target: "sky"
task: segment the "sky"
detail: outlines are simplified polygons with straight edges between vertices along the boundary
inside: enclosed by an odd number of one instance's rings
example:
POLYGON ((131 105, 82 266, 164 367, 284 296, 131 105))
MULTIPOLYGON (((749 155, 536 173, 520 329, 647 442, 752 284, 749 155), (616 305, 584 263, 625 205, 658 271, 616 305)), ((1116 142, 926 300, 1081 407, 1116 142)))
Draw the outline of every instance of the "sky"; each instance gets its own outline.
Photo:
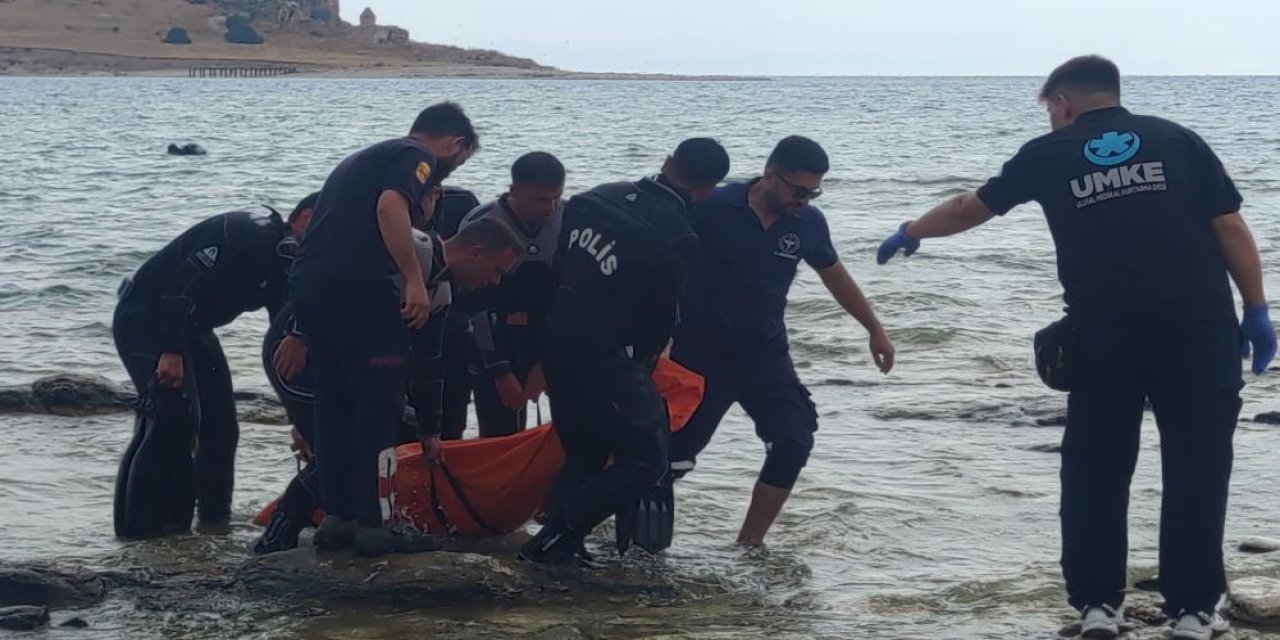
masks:
POLYGON ((1078 0, 1070 3, 1039 0, 456 0, 341 0, 344 19, 354 23, 365 6, 373 8, 380 24, 393 24, 409 29, 414 40, 468 47, 490 48, 573 71, 757 75, 1042 75, 1067 58, 1084 53, 1099 53, 1115 59, 1125 74, 1280 74, 1280 3, 1273 0, 1078 0))

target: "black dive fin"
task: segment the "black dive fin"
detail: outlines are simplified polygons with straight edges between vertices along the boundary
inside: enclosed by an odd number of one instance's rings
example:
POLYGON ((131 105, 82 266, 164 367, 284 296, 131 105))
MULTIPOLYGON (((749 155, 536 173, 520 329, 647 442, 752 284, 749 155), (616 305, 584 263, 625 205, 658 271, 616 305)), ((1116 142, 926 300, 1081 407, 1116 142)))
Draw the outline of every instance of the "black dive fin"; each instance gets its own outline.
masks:
POLYGON ((671 546, 674 533, 674 514, 675 510, 673 484, 668 473, 658 484, 652 487, 641 496, 635 511, 633 541, 638 546, 651 554, 657 554, 671 546))
POLYGON ((137 410, 134 436, 121 460, 116 480, 114 512, 114 526, 117 537, 136 539, 155 537, 169 532, 189 530, 195 504, 195 494, 192 452, 194 429, 191 403, 179 391, 159 388, 153 385, 140 400, 137 410))
POLYGON ((615 515, 615 539, 618 552, 620 556, 624 556, 632 544, 635 527, 637 508, 637 502, 632 502, 619 509, 615 515))

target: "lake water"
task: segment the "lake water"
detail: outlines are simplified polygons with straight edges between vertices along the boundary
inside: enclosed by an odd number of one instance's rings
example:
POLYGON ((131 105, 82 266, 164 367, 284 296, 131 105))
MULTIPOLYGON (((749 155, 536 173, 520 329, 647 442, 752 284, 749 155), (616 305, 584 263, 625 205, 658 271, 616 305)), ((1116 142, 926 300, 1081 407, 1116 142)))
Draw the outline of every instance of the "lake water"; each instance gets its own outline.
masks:
MULTIPOLYGON (((347 154, 371 142, 401 134, 421 107, 446 97, 463 103, 479 129, 484 150, 450 180, 487 200, 504 191, 510 161, 528 150, 551 150, 567 165, 570 192, 602 182, 653 174, 674 145, 690 135, 717 136, 732 154, 732 178, 752 177, 777 139, 796 132, 820 140, 834 162, 821 201, 844 261, 868 293, 898 346, 899 364, 889 377, 874 371, 863 331, 831 301, 812 272, 803 270, 791 297, 789 323, 794 356, 821 412, 817 449, 764 553, 745 553, 732 545, 764 453, 744 415, 735 408, 693 475, 680 485, 677 543, 658 564, 673 575, 712 576, 727 586, 725 597, 635 615, 646 624, 609 626, 615 612, 600 606, 528 612, 483 604, 445 611, 341 612, 302 624, 286 615, 235 629, 264 637, 411 637, 430 620, 473 621, 477 628, 515 638, 556 624, 580 624, 586 637, 1048 638, 1069 618, 1058 569, 1057 456, 1034 450, 1060 440, 1061 428, 1036 426, 1036 419, 1060 413, 1066 400, 1040 385, 1030 366, 1030 335, 1061 312, 1051 241, 1039 209, 1030 205, 963 237, 926 242, 918 256, 877 268, 873 251, 883 237, 940 200, 977 186, 1025 141, 1048 130, 1034 78, 873 78, 719 82, 79 79, 3 78, 0 89, 0 384, 20 384, 50 373, 74 371, 125 379, 109 330, 116 285, 149 255, 192 223, 214 213, 269 204, 286 211, 347 154), (169 157, 165 145, 190 140, 209 149, 206 157, 169 157)), ((115 465, 132 428, 130 415, 94 417, 0 416, 0 560, 60 559, 95 565, 123 564, 166 552, 239 558, 256 531, 246 526, 229 536, 124 545, 111 537, 110 504, 115 465)), ((1280 283, 1280 109, 1280 81, 1274 78, 1134 78, 1125 89, 1131 110, 1168 117, 1196 129, 1219 152, 1245 197, 1245 211, 1264 254, 1272 295, 1280 283)), ((1241 422, 1227 540, 1280 533, 1276 426, 1241 422)), ((281 488, 294 469, 282 427, 243 423, 235 511, 244 520, 281 488)), ((1133 483, 1131 559, 1138 567, 1154 565, 1160 492, 1156 434, 1148 417, 1140 466, 1133 483)), ((224 637, 210 628, 116 602, 91 613, 101 637, 224 637)), ((266 313, 249 316, 220 332, 239 388, 267 391, 257 356, 266 313)), ((1244 417, 1280 408, 1275 376, 1247 379, 1244 417)), ((1230 550, 1233 572, 1280 569, 1230 550)))

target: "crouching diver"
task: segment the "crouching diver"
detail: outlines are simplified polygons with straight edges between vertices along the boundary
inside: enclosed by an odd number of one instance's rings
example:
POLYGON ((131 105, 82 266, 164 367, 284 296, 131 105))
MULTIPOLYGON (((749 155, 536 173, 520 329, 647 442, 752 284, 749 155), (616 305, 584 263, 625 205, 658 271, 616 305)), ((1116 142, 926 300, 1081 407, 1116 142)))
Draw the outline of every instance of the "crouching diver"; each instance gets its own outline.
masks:
POLYGON ((565 206, 557 265, 560 283, 551 306, 544 364, 555 428, 567 458, 549 498, 547 524, 522 549, 519 556, 532 562, 581 566, 591 561, 583 542, 587 533, 613 513, 621 514, 618 530, 619 551, 624 553, 632 540, 627 523, 639 497, 661 480, 667 470, 668 414, 652 379, 653 366, 670 340, 688 267, 697 250, 697 238, 688 221, 693 202, 705 198, 728 172, 729 156, 714 139, 693 139, 682 142, 657 176, 638 181, 604 185, 571 198, 565 206))
MULTIPOLYGON (((517 242, 507 229, 493 222, 469 226, 448 240, 441 240, 437 233, 414 230, 414 244, 432 307, 426 325, 410 332, 411 351, 406 394, 416 417, 416 433, 403 423, 395 438, 398 445, 422 440, 425 452, 438 451, 443 418, 446 368, 443 357, 444 339, 450 322, 453 288, 466 289, 496 283, 516 259, 517 242)), ((306 350, 291 320, 291 310, 286 310, 272 325, 264 343, 264 363, 268 377, 295 425, 294 446, 307 463, 286 489, 262 536, 254 543, 254 553, 262 554, 296 548, 300 532, 310 523, 319 504, 320 486, 312 454, 314 400, 308 367, 292 368, 297 361, 286 353, 296 347, 306 350)), ((369 555, 408 551, 427 551, 438 547, 438 540, 401 530, 395 536, 363 536, 356 539, 357 551, 369 555)), ((389 478, 394 472, 394 455, 389 469, 378 469, 389 478)), ((383 514, 391 513, 391 504, 382 504, 383 514)))
POLYGON ((133 277, 122 282, 112 324, 116 348, 140 398, 134 436, 121 459, 115 489, 114 524, 117 536, 141 538, 188 530, 197 504, 201 526, 220 526, 229 523, 234 479, 234 462, 239 433, 230 370, 214 330, 230 323, 241 314, 266 307, 273 317, 283 304, 289 259, 294 243, 308 225, 317 195, 305 197, 285 222, 273 210, 269 216, 237 211, 218 215, 197 223, 146 261, 133 277))

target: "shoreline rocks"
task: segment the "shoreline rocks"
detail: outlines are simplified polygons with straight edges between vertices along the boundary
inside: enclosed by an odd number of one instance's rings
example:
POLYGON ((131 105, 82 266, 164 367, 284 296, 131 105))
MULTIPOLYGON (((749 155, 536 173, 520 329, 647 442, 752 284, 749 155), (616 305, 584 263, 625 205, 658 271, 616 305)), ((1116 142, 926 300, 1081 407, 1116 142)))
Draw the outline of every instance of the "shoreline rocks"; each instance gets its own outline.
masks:
MULTIPOLYGON (((101 376, 70 373, 62 373, 40 378, 28 385, 0 387, 0 414, 27 414, 78 417, 101 415, 131 411, 137 395, 121 385, 101 376)), ((261 393, 238 391, 234 393, 240 421, 281 426, 289 423, 283 408, 274 397, 261 393)))

